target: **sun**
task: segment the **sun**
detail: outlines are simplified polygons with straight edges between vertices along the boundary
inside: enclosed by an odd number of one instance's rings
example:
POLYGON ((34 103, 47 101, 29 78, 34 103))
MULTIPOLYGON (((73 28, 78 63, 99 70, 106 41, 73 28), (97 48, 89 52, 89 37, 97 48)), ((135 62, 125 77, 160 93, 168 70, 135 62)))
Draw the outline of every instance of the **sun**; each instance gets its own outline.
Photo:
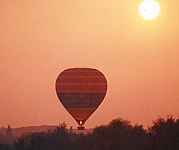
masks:
POLYGON ((158 17, 160 13, 160 7, 159 3, 155 0, 145 0, 139 5, 138 12, 139 10, 139 15, 141 16, 146 20, 152 20, 158 17))

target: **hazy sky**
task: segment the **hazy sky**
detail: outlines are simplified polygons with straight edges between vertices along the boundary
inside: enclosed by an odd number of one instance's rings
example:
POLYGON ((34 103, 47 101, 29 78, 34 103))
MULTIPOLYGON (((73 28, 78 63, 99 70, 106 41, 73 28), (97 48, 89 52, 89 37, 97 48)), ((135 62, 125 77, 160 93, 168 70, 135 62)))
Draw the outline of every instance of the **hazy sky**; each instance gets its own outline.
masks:
POLYGON ((53 124, 58 124, 59 121, 64 121, 71 125, 76 126, 76 122, 72 118, 65 110, 57 98, 55 91, 55 81, 59 73, 67 68, 76 67, 90 67, 98 69, 104 73, 108 81, 108 93, 103 103, 99 108, 86 123, 86 127, 94 127, 94 126, 107 123, 118 116, 136 123, 141 123, 148 125, 156 118, 170 114, 179 116, 179 9, 179 0, 160 0, 161 8, 161 15, 157 20, 151 21, 145 21, 138 15, 137 8, 141 0, 36 0, 1 0, 0 3, 0 108, 0 124, 5 126, 9 124, 15 127, 32 125, 53 124))

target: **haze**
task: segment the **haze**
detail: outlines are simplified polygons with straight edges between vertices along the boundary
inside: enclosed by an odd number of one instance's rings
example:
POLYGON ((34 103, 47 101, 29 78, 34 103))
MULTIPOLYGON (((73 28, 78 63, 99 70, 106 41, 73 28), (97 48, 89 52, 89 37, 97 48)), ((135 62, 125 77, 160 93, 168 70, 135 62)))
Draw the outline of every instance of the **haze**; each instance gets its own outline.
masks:
POLYGON ((159 1, 161 5, 161 14, 159 18, 153 21, 144 21, 138 14, 137 10, 140 0, 78 0, 33 0, 29 1, 15 0, 1 0, 0 5, 0 72, 1 76, 0 81, 1 84, 0 89, 0 124, 5 126, 9 124, 13 127, 48 124, 57 124, 64 121, 70 125, 76 126, 76 122, 72 118, 65 110, 57 98, 55 91, 55 81, 59 73, 65 69, 73 67, 88 67, 95 68, 104 73, 108 81, 108 92, 104 101, 97 111, 94 113, 86 123, 87 128, 94 127, 98 125, 107 123, 113 119, 119 117, 130 120, 134 123, 141 123, 145 125, 151 124, 153 120, 161 116, 172 115, 179 116, 179 68, 179 27, 179 2, 176 0, 171 1, 167 0, 159 1))

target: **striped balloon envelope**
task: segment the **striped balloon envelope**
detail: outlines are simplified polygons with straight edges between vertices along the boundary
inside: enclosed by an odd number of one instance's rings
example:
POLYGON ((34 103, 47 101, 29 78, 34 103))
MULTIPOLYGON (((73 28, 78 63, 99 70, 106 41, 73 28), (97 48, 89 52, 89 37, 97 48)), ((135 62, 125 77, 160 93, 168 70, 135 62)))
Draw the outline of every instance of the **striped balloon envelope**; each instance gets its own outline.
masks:
POLYGON ((72 116, 77 122, 79 126, 79 129, 84 129, 83 125, 84 125, 86 121, 102 102, 106 94, 107 90, 107 81, 104 75, 99 71, 95 69, 87 68, 74 68, 65 70, 61 73, 60 73, 56 81, 56 92, 58 97, 62 104, 65 108, 72 116))

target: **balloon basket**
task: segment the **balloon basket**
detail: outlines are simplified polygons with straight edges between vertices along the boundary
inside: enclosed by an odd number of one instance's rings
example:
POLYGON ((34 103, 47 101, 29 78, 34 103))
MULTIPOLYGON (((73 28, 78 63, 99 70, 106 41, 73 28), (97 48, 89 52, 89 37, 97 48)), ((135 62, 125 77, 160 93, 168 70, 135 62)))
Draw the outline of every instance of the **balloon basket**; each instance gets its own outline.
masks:
POLYGON ((79 125, 78 130, 85 130, 85 127, 84 126, 80 126, 79 125))

